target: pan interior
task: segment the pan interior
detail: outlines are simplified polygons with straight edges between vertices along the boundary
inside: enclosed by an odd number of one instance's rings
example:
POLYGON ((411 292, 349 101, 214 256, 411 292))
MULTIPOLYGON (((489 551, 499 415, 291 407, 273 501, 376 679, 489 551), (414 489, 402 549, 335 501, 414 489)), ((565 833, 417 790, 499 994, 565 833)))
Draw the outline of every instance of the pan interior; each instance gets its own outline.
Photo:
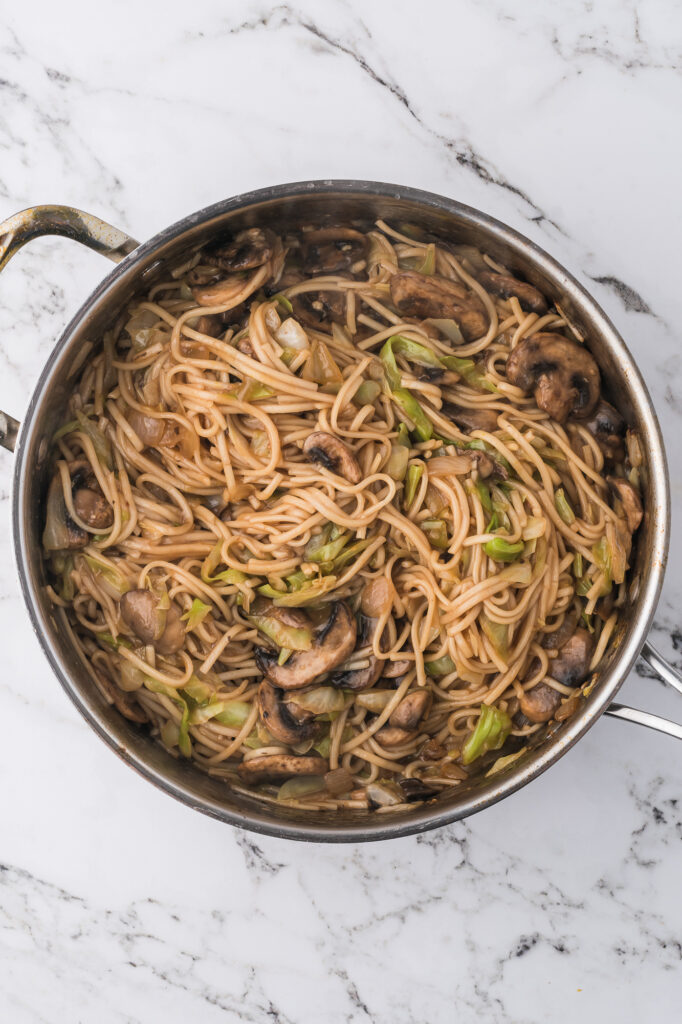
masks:
POLYGON ((36 632, 60 681, 88 721, 113 749, 145 776, 191 806, 239 826, 280 836, 321 841, 377 839, 421 831, 468 815, 522 786, 559 757, 592 723, 614 695, 638 654, 653 613, 664 569, 668 514, 667 476, 659 429, 646 390, 625 346, 605 315, 570 275, 531 242, 483 214, 450 200, 398 187, 353 182, 319 183, 278 187, 240 197, 189 217, 137 249, 104 281, 67 328, 38 382, 21 434, 16 465, 14 507, 15 543, 21 581, 36 632), (254 225, 293 230, 301 225, 350 222, 368 226, 379 218, 395 225, 416 224, 440 240, 477 245, 558 302, 583 334, 600 367, 605 395, 640 434, 646 461, 642 473, 646 514, 635 548, 625 613, 608 649, 599 676, 581 710, 558 728, 533 735, 532 749, 503 774, 470 780, 435 801, 396 814, 359 812, 306 812, 265 803, 232 790, 187 762, 173 758, 162 746, 104 702, 76 657, 68 633, 45 594, 45 577, 41 556, 42 513, 47 485, 50 440, 60 423, 75 378, 97 341, 136 292, 147 291, 163 273, 166 260, 177 260, 197 246, 254 225))

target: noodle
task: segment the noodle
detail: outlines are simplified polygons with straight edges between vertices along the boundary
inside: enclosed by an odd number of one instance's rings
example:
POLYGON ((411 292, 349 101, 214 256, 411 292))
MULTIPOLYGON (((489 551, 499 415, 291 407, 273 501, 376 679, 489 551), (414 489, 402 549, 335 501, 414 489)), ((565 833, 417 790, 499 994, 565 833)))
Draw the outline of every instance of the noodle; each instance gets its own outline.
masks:
POLYGON ((98 690, 128 718, 151 731, 173 755, 188 758, 238 792, 318 810, 395 807, 436 796, 520 753, 532 735, 568 717, 578 706, 577 696, 616 640, 634 534, 642 517, 638 465, 626 453, 638 450, 618 413, 600 395, 598 367, 559 309, 497 262, 472 248, 414 238, 380 221, 365 232, 351 225, 304 229, 281 237, 258 227, 194 253, 130 306, 83 369, 56 437, 44 537, 50 596, 98 690))

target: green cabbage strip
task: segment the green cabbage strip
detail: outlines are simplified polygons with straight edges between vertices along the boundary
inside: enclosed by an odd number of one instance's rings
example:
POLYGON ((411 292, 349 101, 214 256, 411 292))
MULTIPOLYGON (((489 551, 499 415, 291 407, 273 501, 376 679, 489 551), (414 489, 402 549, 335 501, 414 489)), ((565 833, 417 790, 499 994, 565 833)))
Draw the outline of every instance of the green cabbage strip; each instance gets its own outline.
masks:
POLYGON ((501 749, 511 730, 512 726, 510 718, 505 712, 494 706, 482 704, 479 718, 473 733, 465 743, 462 754, 462 761, 464 765, 468 765, 489 751, 501 749))

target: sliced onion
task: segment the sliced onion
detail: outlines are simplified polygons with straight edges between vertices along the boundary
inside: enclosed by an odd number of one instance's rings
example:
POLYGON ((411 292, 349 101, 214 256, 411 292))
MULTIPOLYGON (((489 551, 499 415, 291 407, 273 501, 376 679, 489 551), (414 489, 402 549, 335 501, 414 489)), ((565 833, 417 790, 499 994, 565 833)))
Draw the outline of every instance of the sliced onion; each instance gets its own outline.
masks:
POLYGON ((277 796, 277 801, 295 800, 321 791, 325 788, 324 777, 313 775, 299 776, 289 779, 279 788, 277 796))
POLYGON ((144 445, 157 445, 160 441, 164 433, 165 427, 164 419, 148 416, 138 410, 133 409, 128 412, 127 418, 130 425, 144 445))
POLYGON ((427 469, 430 476, 441 476, 462 475, 470 473, 472 468, 472 460, 466 456, 461 456, 452 455, 436 457, 431 459, 427 462, 427 469))
POLYGON ((379 714, 384 710, 396 693, 396 690, 378 690, 374 689, 356 694, 355 699, 356 704, 368 710, 374 714, 379 714))
POLYGON ((275 332, 275 339, 284 347, 300 351, 309 348, 309 343, 308 336, 299 322, 292 317, 288 317, 275 332))
POLYGON ((346 698, 342 691, 334 687, 328 686, 322 686, 306 691, 293 691, 287 695, 287 702, 294 704, 298 707, 315 715, 328 713, 343 710, 346 706, 346 698))

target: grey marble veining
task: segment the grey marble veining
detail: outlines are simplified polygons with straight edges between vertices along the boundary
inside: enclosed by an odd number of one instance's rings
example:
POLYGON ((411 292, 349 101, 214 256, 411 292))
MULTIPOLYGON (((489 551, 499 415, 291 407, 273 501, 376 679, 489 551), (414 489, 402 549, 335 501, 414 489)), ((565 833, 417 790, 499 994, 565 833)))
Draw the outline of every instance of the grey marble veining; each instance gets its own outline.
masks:
MULTIPOLYGON (((319 848, 248 836, 196 815, 155 791, 112 757, 67 702, 38 650, 20 599, 7 526, 0 534, 3 677, 0 695, 0 1018, 17 1024, 60 1021, 353 1022, 588 1022, 679 1019, 682 916, 678 863, 682 836, 681 749, 676 742, 613 720, 600 722, 575 749, 531 787, 471 820, 425 836, 373 846, 319 848)), ((662 422, 671 468, 674 519, 671 559, 653 633, 656 645, 682 663, 681 483, 682 371, 679 286, 680 10, 659 0, 511 4, 510 0, 413 5, 405 0, 303 0, 299 3, 201 0, 190 7, 126 0, 94 18, 92 6, 67 0, 57 7, 40 0, 0 12, 0 219, 36 202, 72 202, 142 239, 209 201, 274 182, 319 177, 375 178, 431 189, 484 209, 532 237, 578 276, 614 319, 640 364, 662 422)), ((20 418, 44 359, 66 322, 108 268, 104 260, 64 240, 43 240, 24 249, 0 276, 0 408, 20 418)), ((640 664, 622 690, 623 700, 681 720, 681 703, 640 664)), ((8 525, 11 458, 0 452, 0 517, 8 525)))

